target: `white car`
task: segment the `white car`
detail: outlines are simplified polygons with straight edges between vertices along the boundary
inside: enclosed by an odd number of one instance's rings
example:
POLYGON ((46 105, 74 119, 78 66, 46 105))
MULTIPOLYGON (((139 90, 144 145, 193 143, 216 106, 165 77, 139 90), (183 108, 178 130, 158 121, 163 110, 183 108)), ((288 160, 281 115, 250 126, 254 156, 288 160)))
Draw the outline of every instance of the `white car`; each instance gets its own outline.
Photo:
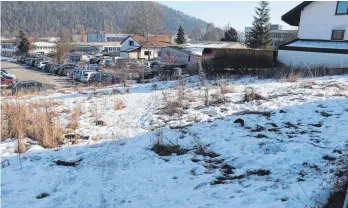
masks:
POLYGON ((48 64, 52 62, 45 61, 41 61, 37 63, 36 68, 37 68, 42 70, 46 65, 47 64, 48 64))
POLYGON ((8 73, 6 70, 1 70, 1 77, 4 75, 11 78, 15 80, 16 78, 17 77, 13 74, 8 73))
POLYGON ((94 71, 82 71, 79 79, 81 82, 87 83, 90 79, 92 74, 98 74, 98 72, 94 71))

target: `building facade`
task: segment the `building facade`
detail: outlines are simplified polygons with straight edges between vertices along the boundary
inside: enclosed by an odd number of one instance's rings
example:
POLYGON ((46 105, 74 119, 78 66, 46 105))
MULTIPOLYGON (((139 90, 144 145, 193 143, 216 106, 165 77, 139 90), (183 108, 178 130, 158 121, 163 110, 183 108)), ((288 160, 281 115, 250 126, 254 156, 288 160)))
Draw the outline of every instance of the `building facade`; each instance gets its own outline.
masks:
POLYGON ((29 54, 33 55, 42 54, 40 55, 45 55, 54 53, 56 49, 56 45, 55 43, 47 42, 34 42, 30 44, 29 50, 29 54))
POLYGON ((12 57, 13 55, 17 50, 16 44, 16 40, 14 39, 2 39, 1 42, 1 56, 3 56, 12 57))
POLYGON ((298 26, 298 35, 297 39, 279 47, 278 54, 278 61, 284 64, 293 66, 310 68, 311 67, 345 68, 348 68, 348 2, 339 1, 323 2, 311 2, 307 1, 300 4, 282 16, 282 20, 292 26, 298 26))
POLYGON ((158 58, 161 56, 161 49, 165 47, 177 45, 174 43, 174 39, 170 36, 166 35, 152 36, 147 37, 138 35, 130 35, 121 43, 122 47, 121 52, 120 50, 120 55, 122 58, 133 59, 137 59, 150 60, 158 58))
POLYGON ((96 32, 91 32, 87 33, 87 41, 88 43, 93 42, 105 42, 105 32, 103 31, 94 31, 96 32))

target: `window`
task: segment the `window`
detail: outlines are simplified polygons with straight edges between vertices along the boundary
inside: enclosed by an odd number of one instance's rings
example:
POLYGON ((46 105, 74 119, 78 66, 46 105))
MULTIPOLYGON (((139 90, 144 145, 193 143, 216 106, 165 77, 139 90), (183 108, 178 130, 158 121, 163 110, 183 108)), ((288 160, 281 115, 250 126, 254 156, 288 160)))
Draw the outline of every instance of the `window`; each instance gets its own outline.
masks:
POLYGON ((129 41, 129 45, 132 46, 134 46, 134 41, 129 41))
POLYGON ((331 40, 342 40, 344 39, 344 35, 345 31, 343 30, 334 30, 333 29, 332 34, 331 40))
POLYGON ((144 55, 150 55, 151 57, 151 51, 144 51, 144 55))
POLYGON ((336 13, 337 15, 348 14, 348 1, 339 1, 337 2, 336 13))

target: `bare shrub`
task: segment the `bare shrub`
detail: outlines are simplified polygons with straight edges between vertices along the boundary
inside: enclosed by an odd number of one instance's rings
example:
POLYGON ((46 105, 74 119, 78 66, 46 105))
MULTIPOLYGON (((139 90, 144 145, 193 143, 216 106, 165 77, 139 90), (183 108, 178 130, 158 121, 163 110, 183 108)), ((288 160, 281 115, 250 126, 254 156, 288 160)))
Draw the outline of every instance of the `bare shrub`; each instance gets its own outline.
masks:
POLYGON ((115 110, 121 110, 125 108, 126 108, 126 107, 125 103, 121 100, 116 100, 114 107, 115 110))
POLYGON ((286 81, 289 82, 297 82, 299 80, 300 76, 299 74, 291 73, 287 75, 286 81))
POLYGON ((25 138, 21 138, 19 139, 18 140, 18 144, 17 153, 23 153, 27 151, 26 143, 26 139, 25 138))
POLYGON ((76 106, 74 110, 74 112, 71 116, 68 124, 68 127, 75 130, 76 129, 80 128, 80 119, 82 112, 80 107, 78 106, 76 106))
POLYGON ((57 114, 52 108, 51 104, 44 104, 40 105, 36 104, 32 105, 26 105, 17 101, 15 102, 7 102, 2 104, 2 110, 3 108, 2 117, 2 138, 21 138, 28 137, 39 142, 42 146, 46 148, 50 148, 58 146, 61 141, 62 137, 64 133, 64 128, 57 122, 55 118, 57 114))
POLYGON ((162 92, 164 105, 162 109, 163 112, 168 115, 172 116, 176 114, 177 114, 181 115, 183 112, 183 93, 178 90, 175 96, 171 96, 168 92, 162 92))
POLYGON ((259 94, 255 92, 254 93, 254 89, 250 87, 249 87, 245 90, 244 101, 245 102, 249 102, 255 100, 267 100, 266 98, 259 94))
POLYGON ((222 94, 224 94, 233 93, 234 91, 231 85, 230 85, 226 83, 227 84, 224 84, 220 85, 220 90, 222 94))
MULTIPOLYGON (((180 145, 176 145, 172 143, 170 144, 164 144, 164 138, 165 140, 164 134, 162 129, 160 129, 157 133, 155 141, 152 146, 151 149, 151 150, 155 152, 160 156, 169 156, 173 154, 181 155, 185 154, 190 150, 180 147, 180 145)), ((169 139, 168 141, 170 142, 169 139)))

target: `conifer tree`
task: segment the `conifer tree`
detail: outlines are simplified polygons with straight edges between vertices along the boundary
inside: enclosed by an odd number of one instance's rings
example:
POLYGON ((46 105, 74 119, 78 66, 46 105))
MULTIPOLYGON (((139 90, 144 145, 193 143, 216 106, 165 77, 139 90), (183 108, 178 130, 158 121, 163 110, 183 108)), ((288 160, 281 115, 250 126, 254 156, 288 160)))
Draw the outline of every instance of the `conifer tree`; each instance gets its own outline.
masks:
POLYGON ((183 29, 181 25, 179 26, 181 27, 179 27, 176 40, 177 44, 182 44, 186 42, 185 38, 185 34, 183 29))
POLYGON ((266 49, 270 48, 272 40, 271 38, 270 31, 271 31, 270 16, 269 11, 270 13, 269 3, 266 1, 260 1, 259 6, 255 8, 256 16, 254 16, 253 27, 250 33, 247 37, 247 41, 246 42, 249 47, 254 48, 259 48, 266 49))
POLYGON ((28 39, 25 35, 23 31, 21 29, 17 38, 18 45, 17 47, 19 51, 20 52, 26 54, 28 54, 30 43, 28 39))

